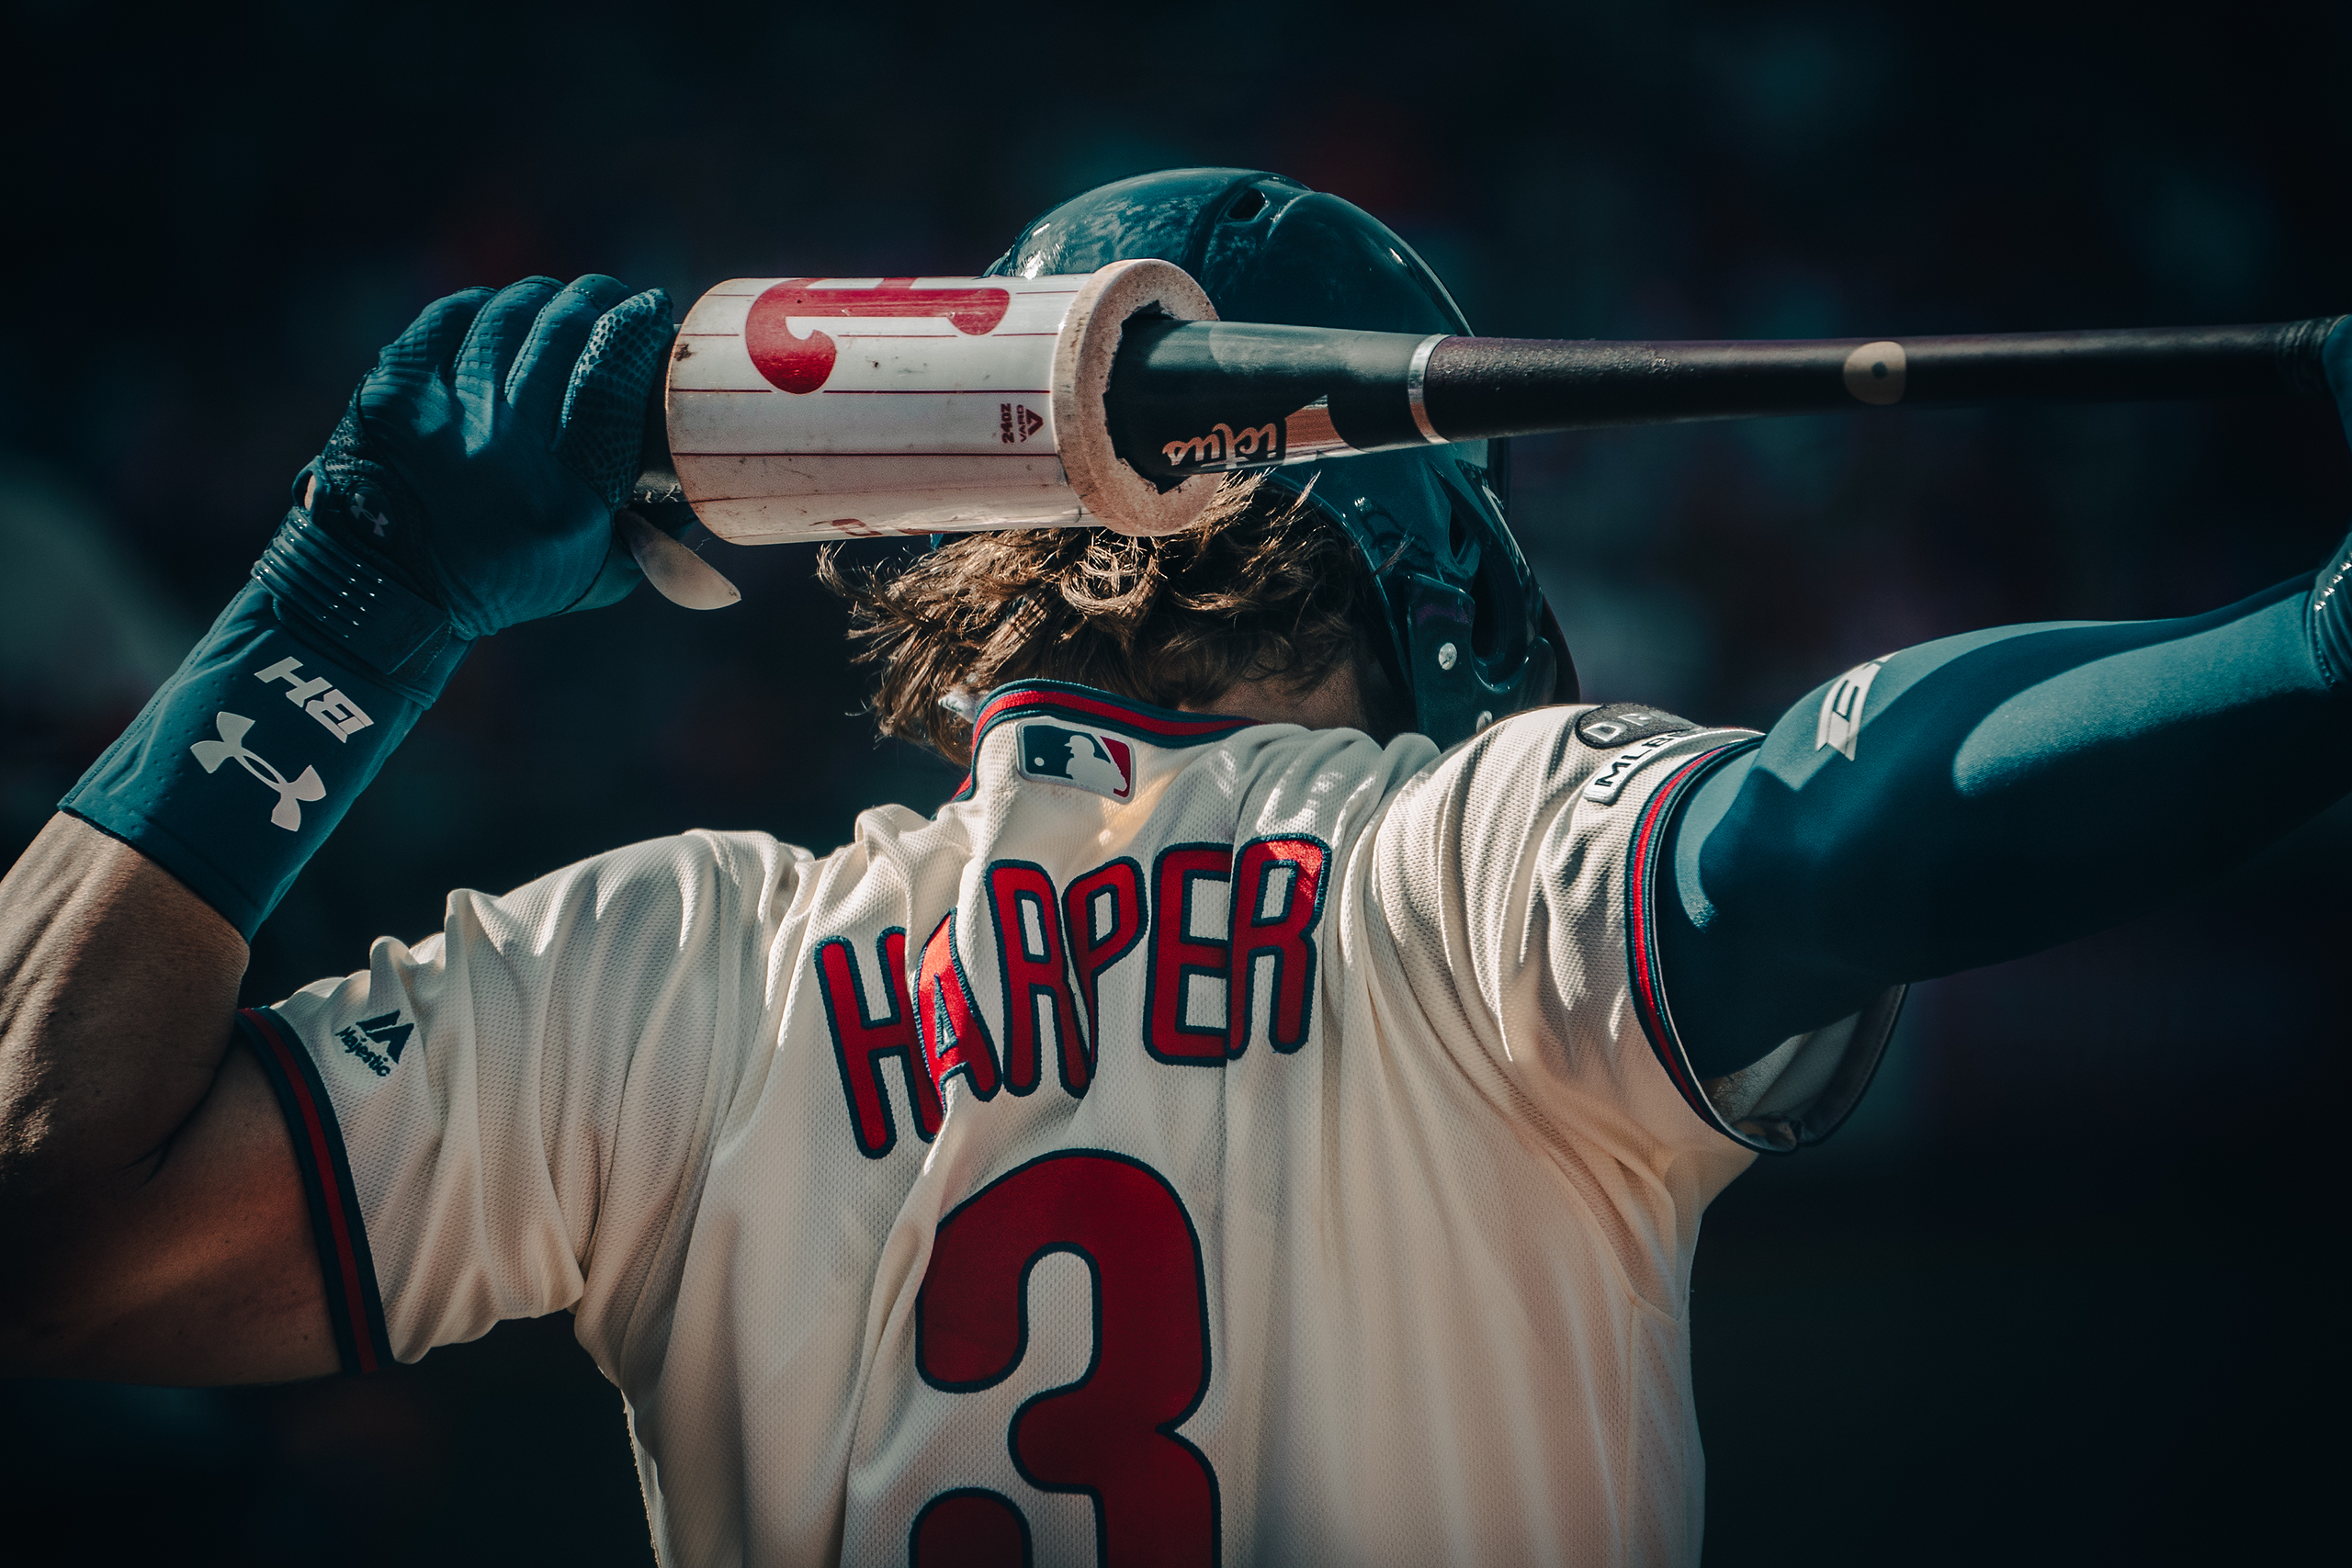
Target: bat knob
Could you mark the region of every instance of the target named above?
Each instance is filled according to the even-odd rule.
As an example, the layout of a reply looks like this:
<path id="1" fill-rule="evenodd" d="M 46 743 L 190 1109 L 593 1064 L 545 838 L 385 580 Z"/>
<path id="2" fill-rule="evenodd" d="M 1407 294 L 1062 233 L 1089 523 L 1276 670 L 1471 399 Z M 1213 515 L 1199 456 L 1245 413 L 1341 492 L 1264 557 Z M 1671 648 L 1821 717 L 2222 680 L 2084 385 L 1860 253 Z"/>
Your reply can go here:
<path id="1" fill-rule="evenodd" d="M 694 610 L 718 609 L 741 602 L 741 592 L 731 581 L 686 546 L 656 528 L 633 511 L 624 510 L 616 518 L 634 558 L 656 591 L 674 604 Z"/>

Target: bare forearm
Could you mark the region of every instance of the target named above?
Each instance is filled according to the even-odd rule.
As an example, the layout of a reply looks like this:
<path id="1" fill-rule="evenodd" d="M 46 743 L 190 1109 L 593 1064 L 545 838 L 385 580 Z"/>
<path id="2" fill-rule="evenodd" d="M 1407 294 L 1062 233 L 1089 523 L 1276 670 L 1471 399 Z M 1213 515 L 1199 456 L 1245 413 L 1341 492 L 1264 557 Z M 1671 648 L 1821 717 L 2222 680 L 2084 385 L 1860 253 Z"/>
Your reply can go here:
<path id="1" fill-rule="evenodd" d="M 140 853 L 74 818 L 55 816 L 0 885 L 0 1217 L 21 1193 L 110 1178 L 152 1159 L 208 1092 L 230 1041 L 236 992 L 246 961 L 246 944 L 216 911 Z"/>
<path id="2" fill-rule="evenodd" d="M 0 1305 L 53 1283 L 50 1264 L 96 1207 L 136 1201 L 213 1087 L 230 1041 L 236 990 L 247 957 L 244 943 L 218 913 L 136 852 L 62 814 L 51 820 L 0 885 L 0 1247 L 9 1258 Z"/>

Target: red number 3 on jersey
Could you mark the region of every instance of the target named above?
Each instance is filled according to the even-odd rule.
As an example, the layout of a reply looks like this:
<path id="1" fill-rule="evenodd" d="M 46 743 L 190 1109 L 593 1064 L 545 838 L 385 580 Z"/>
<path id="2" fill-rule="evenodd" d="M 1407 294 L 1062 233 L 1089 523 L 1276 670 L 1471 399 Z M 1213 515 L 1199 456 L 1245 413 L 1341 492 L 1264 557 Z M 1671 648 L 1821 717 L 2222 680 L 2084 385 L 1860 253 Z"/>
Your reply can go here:
<path id="1" fill-rule="evenodd" d="M 1205 1456 L 1174 1431 L 1198 1406 L 1209 1384 L 1210 1360 L 1204 1275 L 1198 1238 L 1176 1191 L 1153 1169 L 1118 1155 L 1071 1150 L 1045 1156 L 1001 1177 L 950 1213 L 940 1225 L 917 1307 L 917 1366 L 928 1383 L 949 1392 L 974 1392 L 1001 1382 L 1020 1365 L 1027 1347 L 1027 1277 L 1046 1253 L 1068 1252 L 1085 1261 L 1093 1278 L 1096 1324 L 1093 1361 L 1084 1377 L 1024 1402 L 1010 1425 L 1009 1448 L 1022 1476 L 1042 1490 L 1088 1494 L 1093 1501 L 1100 1562 L 1196 1567 L 1220 1561 L 1218 1484 Z M 963 1490 L 934 1499 L 917 1520 L 910 1548 L 917 1568 L 1024 1561 L 1029 1530 L 1012 1503 L 991 1493 Z"/>

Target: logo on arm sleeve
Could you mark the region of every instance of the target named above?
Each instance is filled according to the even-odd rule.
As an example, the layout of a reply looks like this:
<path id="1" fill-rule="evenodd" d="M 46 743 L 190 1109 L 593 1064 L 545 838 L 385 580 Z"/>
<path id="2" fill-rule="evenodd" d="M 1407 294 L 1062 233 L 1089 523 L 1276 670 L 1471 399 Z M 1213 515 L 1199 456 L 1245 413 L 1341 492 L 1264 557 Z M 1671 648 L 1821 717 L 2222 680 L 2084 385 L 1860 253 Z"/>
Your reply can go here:
<path id="1" fill-rule="evenodd" d="M 1034 721 L 1018 727 L 1018 771 L 1023 777 L 1074 786 L 1123 803 L 1132 796 L 1134 764 L 1132 748 L 1125 740 L 1099 732 Z"/>
<path id="2" fill-rule="evenodd" d="M 254 672 L 256 679 L 265 682 L 284 682 L 288 688 L 287 700 L 302 709 L 339 740 L 346 742 L 351 735 L 375 722 L 326 677 L 303 678 L 300 660 L 290 656 L 265 669 Z"/>
<path id="3" fill-rule="evenodd" d="M 327 789 L 314 768 L 306 765 L 300 774 L 289 781 L 279 769 L 245 747 L 244 739 L 256 721 L 244 716 L 223 711 L 215 714 L 218 739 L 193 742 L 188 749 L 207 773 L 215 773 L 224 761 L 234 761 L 257 781 L 277 793 L 278 799 L 269 817 L 272 824 L 285 830 L 299 831 L 301 821 L 300 803 L 324 799 Z"/>
<path id="4" fill-rule="evenodd" d="M 1854 761 L 1867 696 L 1877 673 L 1883 668 L 1883 660 L 1872 659 L 1842 674 L 1826 692 L 1817 718 L 1815 750 L 1833 747 L 1849 761 Z"/>

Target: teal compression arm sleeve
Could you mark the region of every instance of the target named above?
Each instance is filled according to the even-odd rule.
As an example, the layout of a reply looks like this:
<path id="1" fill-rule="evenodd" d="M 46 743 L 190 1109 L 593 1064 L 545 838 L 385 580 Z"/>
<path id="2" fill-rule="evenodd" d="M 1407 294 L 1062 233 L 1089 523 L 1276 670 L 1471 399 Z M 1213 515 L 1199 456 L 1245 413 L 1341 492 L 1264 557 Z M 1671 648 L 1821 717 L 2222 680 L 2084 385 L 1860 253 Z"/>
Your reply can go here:
<path id="1" fill-rule="evenodd" d="M 60 808 L 127 842 L 170 871 L 250 939 L 300 871 L 427 707 L 469 646 L 439 631 L 407 680 L 379 673 L 344 649 L 328 650 L 288 630 L 281 614 L 300 619 L 300 612 L 256 580 L 243 588 L 124 733 L 62 801 Z M 307 513 L 296 513 L 287 528 L 308 524 Z"/>
<path id="2" fill-rule="evenodd" d="M 1669 840 L 1676 897 L 1659 897 L 1658 962 L 1679 1043 L 1702 1077 L 1745 1067 L 1790 1036 L 1854 1012 L 1886 987 L 2010 959 L 2124 920 L 2220 875 L 2352 789 L 2352 540 L 2322 570 L 2214 613 L 2173 621 L 2024 625 L 1931 642 L 1862 667 L 1796 705 L 1756 747 L 1732 754 L 1684 795 Z"/>

